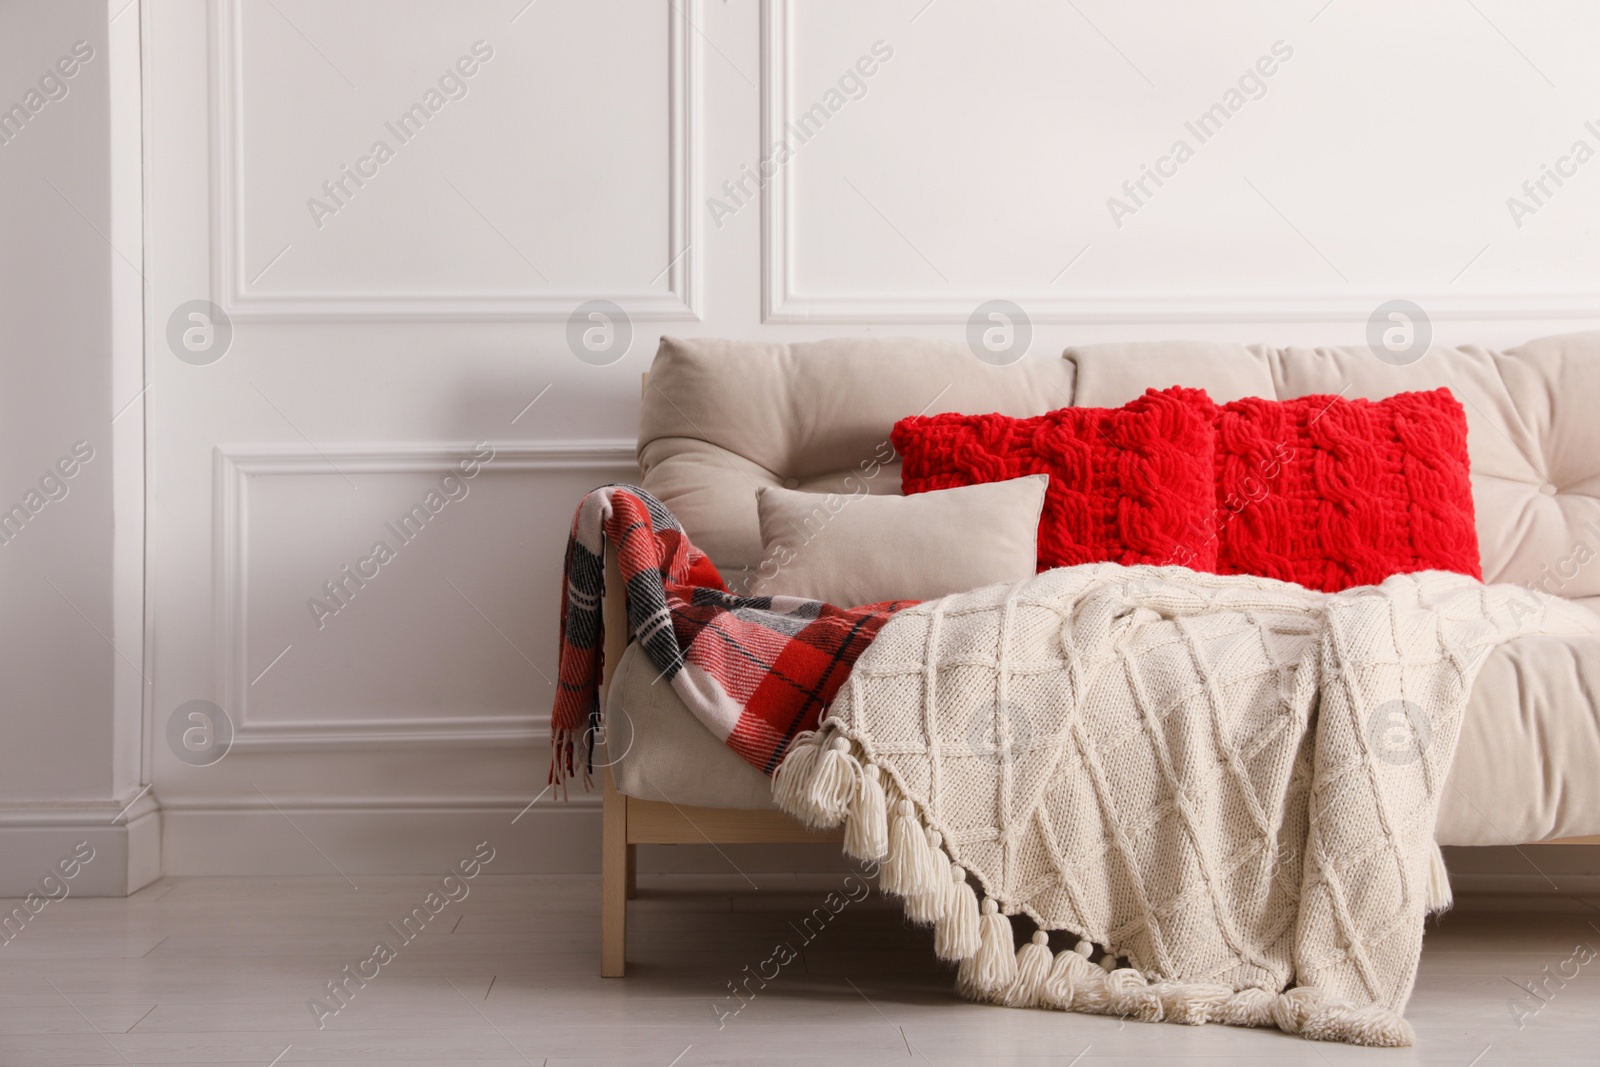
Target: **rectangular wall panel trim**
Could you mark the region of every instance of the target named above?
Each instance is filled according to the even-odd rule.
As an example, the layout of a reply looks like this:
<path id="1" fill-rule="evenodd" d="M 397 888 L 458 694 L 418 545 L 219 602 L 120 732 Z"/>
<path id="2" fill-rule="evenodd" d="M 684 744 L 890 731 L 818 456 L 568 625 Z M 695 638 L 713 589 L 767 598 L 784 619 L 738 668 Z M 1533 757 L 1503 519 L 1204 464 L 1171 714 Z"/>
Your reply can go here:
<path id="1" fill-rule="evenodd" d="M 1202 297 L 1135 291 L 1077 297 L 1045 288 L 1028 291 L 978 291 L 954 289 L 907 293 L 806 290 L 797 285 L 795 259 L 797 236 L 827 220 L 803 218 L 787 164 L 776 166 L 762 188 L 762 322 L 769 324 L 967 324 L 979 304 L 1000 298 L 1018 303 L 1033 323 L 1138 325 L 1147 323 L 1366 322 L 1377 306 L 1400 295 L 1419 304 L 1436 320 L 1543 320 L 1592 319 L 1600 315 L 1600 294 L 1592 291 L 1540 291 L 1509 293 L 1458 288 L 1441 277 L 1436 285 L 1410 292 L 1364 291 L 1355 285 L 1331 285 L 1327 292 L 1276 298 L 1246 291 Z M 796 20 L 811 13 L 794 0 L 762 0 L 760 53 L 761 145 L 764 151 L 782 138 L 793 117 Z"/>
<path id="2" fill-rule="evenodd" d="M 215 452 L 214 575 L 218 690 L 234 722 L 233 748 L 258 751 L 351 748 L 536 746 L 549 741 L 548 715 L 423 717 L 415 716 L 261 722 L 250 719 L 247 663 L 249 478 L 254 475 L 325 475 L 331 468 L 348 473 L 444 473 L 474 450 L 468 443 L 390 444 L 330 447 L 218 447 Z M 636 462 L 634 441 L 600 441 L 596 442 L 529 442 L 495 445 L 494 473 L 589 470 L 605 475 L 630 470 Z"/>
<path id="3" fill-rule="evenodd" d="M 702 92 L 701 46 L 692 27 L 700 0 L 674 4 L 668 20 L 669 80 L 667 166 L 671 193 L 667 207 L 668 241 L 675 257 L 662 267 L 669 291 L 641 291 L 619 286 L 616 290 L 507 294 L 486 292 L 448 294 L 394 291 L 374 294 L 329 292 L 255 292 L 244 259 L 242 18 L 242 0 L 223 0 L 210 11 L 211 278 L 214 301 L 236 322 L 316 321 L 564 321 L 578 304 L 595 299 L 612 300 L 634 317 L 662 321 L 698 321 L 701 317 L 698 180 Z"/>

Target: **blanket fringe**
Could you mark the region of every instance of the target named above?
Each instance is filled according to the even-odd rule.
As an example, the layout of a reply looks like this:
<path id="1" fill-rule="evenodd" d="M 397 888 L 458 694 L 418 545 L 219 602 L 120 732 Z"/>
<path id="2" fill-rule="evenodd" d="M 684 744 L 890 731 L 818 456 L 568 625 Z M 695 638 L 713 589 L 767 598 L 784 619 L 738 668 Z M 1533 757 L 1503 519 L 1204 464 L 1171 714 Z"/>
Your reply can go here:
<path id="1" fill-rule="evenodd" d="M 885 831 L 886 821 L 887 799 L 878 767 L 869 765 L 865 768 L 855 796 L 849 805 L 844 843 L 844 851 L 854 858 L 864 861 L 878 860 L 891 848 Z"/>
<path id="2" fill-rule="evenodd" d="M 974 889 L 966 880 L 966 872 L 962 867 L 951 865 L 951 882 L 946 889 L 943 913 L 935 923 L 935 952 L 939 958 L 949 961 L 963 961 L 975 955 L 982 948 L 978 903 Z"/>
<path id="3" fill-rule="evenodd" d="M 951 870 L 952 864 L 942 851 L 942 836 L 938 831 L 930 829 L 925 832 L 925 852 L 930 876 L 924 891 L 906 898 L 905 911 L 910 921 L 920 925 L 934 925 L 945 912 L 946 899 L 953 890 Z"/>
<path id="4" fill-rule="evenodd" d="M 1435 841 L 1430 848 L 1430 868 L 1426 891 L 1425 908 L 1430 913 L 1441 912 L 1453 907 L 1453 892 L 1450 884 L 1448 871 L 1445 865 L 1439 845 Z"/>
<path id="5" fill-rule="evenodd" d="M 1048 949 L 1048 932 L 1039 929 L 1032 935 L 1032 939 L 1016 951 L 1016 976 L 1001 994 L 1000 1001 L 1009 1007 L 1036 1007 L 1042 1003 L 1046 982 L 1050 975 L 1055 955 Z"/>
<path id="6" fill-rule="evenodd" d="M 810 826 L 818 826 L 818 820 L 808 800 L 816 766 L 821 754 L 821 747 L 814 743 L 816 736 L 815 732 L 799 733 L 791 743 L 783 760 L 774 772 L 772 783 L 774 800 L 780 808 Z"/>
<path id="7" fill-rule="evenodd" d="M 1000 912 L 996 901 L 986 897 L 981 908 L 979 948 L 976 953 L 961 961 L 957 977 L 957 990 L 970 999 L 995 1000 L 1018 978 L 1019 967 L 1010 919 Z"/>
<path id="8" fill-rule="evenodd" d="M 814 828 L 845 825 L 845 851 L 860 860 L 881 860 L 880 888 L 903 898 L 910 921 L 934 925 L 936 955 L 959 964 L 955 989 L 965 999 L 1014 1007 L 1036 1007 L 1194 1025 L 1210 1022 L 1249 1027 L 1271 1026 L 1310 1039 L 1383 1047 L 1409 1046 L 1415 1042 L 1411 1026 L 1400 1014 L 1377 1005 L 1360 1006 L 1330 997 L 1314 986 L 1280 991 L 1198 982 L 1151 981 L 1135 968 L 1117 966 L 1117 957 L 1108 950 L 1098 965 L 1090 961 L 1096 947 L 1084 938 L 1071 949 L 1051 954 L 1046 930 L 1036 931 L 1029 942 L 1015 948 L 1011 921 L 994 898 L 985 896 L 980 909 L 976 891 L 943 847 L 940 832 L 924 826 L 913 802 L 899 795 L 878 766 L 865 761 L 849 739 L 826 728 L 797 736 L 773 778 L 774 798 L 780 808 Z M 1429 911 L 1450 907 L 1451 892 L 1441 856 L 1435 846 L 1427 889 Z"/>
<path id="9" fill-rule="evenodd" d="M 552 760 L 548 783 L 562 799 L 566 798 L 568 785 L 574 776 L 578 776 L 585 791 L 592 789 L 592 779 L 587 751 L 581 749 L 580 741 L 586 742 L 592 739 L 592 734 L 572 729 L 557 729 L 552 732 Z"/>
<path id="10" fill-rule="evenodd" d="M 880 883 L 885 890 L 901 897 L 912 898 L 922 897 L 939 888 L 937 880 L 941 873 L 928 845 L 926 832 L 917 820 L 914 803 L 901 798 L 896 806 L 896 812 L 889 834 L 888 848 L 880 876 Z"/>

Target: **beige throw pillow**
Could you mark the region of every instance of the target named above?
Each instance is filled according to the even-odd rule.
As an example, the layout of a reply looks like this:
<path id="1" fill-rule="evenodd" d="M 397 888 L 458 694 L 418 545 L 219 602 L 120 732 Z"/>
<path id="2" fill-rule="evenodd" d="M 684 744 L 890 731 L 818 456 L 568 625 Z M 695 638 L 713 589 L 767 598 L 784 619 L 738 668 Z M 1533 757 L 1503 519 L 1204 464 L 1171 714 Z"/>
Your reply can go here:
<path id="1" fill-rule="evenodd" d="M 1049 476 L 1041 474 L 1009 480 L 902 496 L 809 493 L 773 487 L 759 489 L 757 500 L 763 555 L 750 589 L 754 595 L 788 595 L 818 599 L 843 607 L 897 599 L 925 600 L 997 583 L 1022 580 L 1035 574 L 1037 531 Z"/>

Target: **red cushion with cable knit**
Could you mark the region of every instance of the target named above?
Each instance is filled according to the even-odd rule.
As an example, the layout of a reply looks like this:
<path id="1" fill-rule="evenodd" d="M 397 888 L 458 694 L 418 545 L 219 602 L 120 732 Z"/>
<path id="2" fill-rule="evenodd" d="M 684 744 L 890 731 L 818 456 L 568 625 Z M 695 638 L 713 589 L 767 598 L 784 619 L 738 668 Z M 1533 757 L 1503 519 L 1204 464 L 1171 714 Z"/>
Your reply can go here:
<path id="1" fill-rule="evenodd" d="M 1438 569 L 1482 578 L 1469 469 L 1465 411 L 1447 388 L 1402 394 L 1378 401 L 1311 395 L 1281 402 L 1248 397 L 1219 407 L 1216 424 L 1217 573 L 1262 575 L 1329 592 L 1380 582 L 1392 574 Z"/>
<path id="2" fill-rule="evenodd" d="M 1067 408 L 1028 418 L 950 413 L 901 419 L 890 438 L 903 459 L 902 488 L 906 494 L 1005 480 L 1041 473 L 1051 476 L 1038 529 L 1038 569 L 1107 561 L 1125 564 L 1180 564 L 1204 570 L 1215 569 L 1218 545 L 1213 517 L 1216 502 L 1213 447 L 1215 406 L 1203 390 L 1176 388 L 1153 390 L 1119 409 Z"/>

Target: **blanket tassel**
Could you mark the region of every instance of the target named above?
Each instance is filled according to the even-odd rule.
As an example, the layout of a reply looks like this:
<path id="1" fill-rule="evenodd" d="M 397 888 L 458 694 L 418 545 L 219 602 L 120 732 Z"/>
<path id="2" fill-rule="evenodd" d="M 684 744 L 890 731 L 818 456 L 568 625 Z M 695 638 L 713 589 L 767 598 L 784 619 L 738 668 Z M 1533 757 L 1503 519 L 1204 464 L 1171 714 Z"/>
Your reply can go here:
<path id="1" fill-rule="evenodd" d="M 874 861 L 883 858 L 889 847 L 886 812 L 887 800 L 879 767 L 869 764 L 860 776 L 855 795 L 849 807 L 843 848 L 847 854 L 861 861 Z"/>
<path id="2" fill-rule="evenodd" d="M 797 735 L 791 743 L 782 761 L 774 772 L 772 787 L 775 802 L 782 809 L 813 826 L 817 825 L 815 811 L 808 798 L 822 750 L 816 742 L 816 734 L 808 732 Z"/>
<path id="3" fill-rule="evenodd" d="M 850 743 L 845 737 L 835 737 L 818 759 L 808 799 L 820 819 L 830 826 L 835 826 L 847 816 L 850 804 L 857 794 L 857 780 L 861 773 L 860 763 L 850 754 Z"/>
<path id="4" fill-rule="evenodd" d="M 927 887 L 923 892 L 907 897 L 905 911 L 908 918 L 913 923 L 926 926 L 935 924 L 944 913 L 946 898 L 953 888 L 951 874 L 952 865 L 942 850 L 942 836 L 938 831 L 929 829 L 926 833 L 926 854 L 931 874 Z"/>
<path id="5" fill-rule="evenodd" d="M 1041 930 L 1036 930 L 1030 941 L 1016 951 L 1016 976 L 1000 995 L 1002 1003 L 1009 1007 L 1036 1007 L 1042 1002 L 1045 984 L 1051 972 L 1054 958 L 1048 946 L 1048 932 Z"/>
<path id="6" fill-rule="evenodd" d="M 1358 1006 L 1330 998 L 1321 990 L 1314 987 L 1296 987 L 1273 997 L 1272 1020 L 1280 1030 L 1314 1040 L 1339 1041 L 1367 1046 L 1394 1047 L 1414 1044 L 1414 1034 L 1408 1022 L 1396 1013 L 1376 1005 Z"/>
<path id="7" fill-rule="evenodd" d="M 1107 969 L 1089 961 L 1095 946 L 1082 940 L 1074 949 L 1058 953 L 1038 988 L 1036 1006 L 1093 1014 L 1113 1015 L 1153 1022 L 1166 1021 L 1197 1026 L 1208 1022 L 1251 1027 L 1271 1026 L 1306 1038 L 1379 1047 L 1403 1047 L 1414 1043 L 1414 1033 L 1404 1018 L 1380 1005 L 1358 1006 L 1330 998 L 1316 987 L 1299 987 L 1279 993 L 1256 987 L 1236 991 L 1225 985 L 1196 982 L 1151 981 L 1132 968 Z M 980 994 L 972 998 L 1014 1006 L 1030 1006 L 1021 973 L 1025 967 L 1031 976 L 1038 964 L 1025 958 L 1031 945 L 1019 952 L 1019 977 L 1001 996 Z M 969 997 L 976 991 L 962 989 Z"/>
<path id="8" fill-rule="evenodd" d="M 939 958 L 949 961 L 967 960 L 980 950 L 979 910 L 975 892 L 967 882 L 964 868 L 951 865 L 951 881 L 945 894 L 943 915 L 937 920 L 935 927 L 935 952 Z"/>
<path id="9" fill-rule="evenodd" d="M 1436 842 L 1430 847 L 1430 865 L 1426 892 L 1425 907 L 1430 914 L 1447 910 L 1453 906 L 1453 894 L 1449 879 L 1449 874 L 1444 862 L 1440 848 Z"/>
<path id="10" fill-rule="evenodd" d="M 1094 949 L 1093 943 L 1081 939 L 1071 950 L 1060 953 L 1052 970 L 1051 978 L 1047 980 L 1047 990 L 1061 996 L 1063 992 L 1062 1010 L 1071 1010 L 1083 1013 L 1105 1013 L 1108 1006 L 1105 971 L 1089 961 Z"/>
<path id="11" fill-rule="evenodd" d="M 896 806 L 896 813 L 889 831 L 888 854 L 882 869 L 880 887 L 886 891 L 903 897 L 912 898 L 925 894 L 936 888 L 935 880 L 937 871 L 934 858 L 929 853 L 926 834 L 916 817 L 914 804 L 909 800 L 901 799 Z"/>
<path id="12" fill-rule="evenodd" d="M 1090 988 L 1097 980 L 1095 976 L 1096 969 L 1088 962 L 1087 952 L 1092 952 L 1092 947 L 1086 942 L 1079 942 L 1087 951 L 1068 950 L 1056 954 L 1049 972 L 1042 984 L 1039 1002 L 1041 1006 L 1058 1010 L 1091 1010 L 1079 1005 L 1080 996 L 1087 1004 Z M 1103 988 L 1103 974 L 1098 980 Z"/>
<path id="13" fill-rule="evenodd" d="M 980 944 L 977 952 L 961 962 L 957 977 L 958 990 L 974 999 L 989 999 L 1002 993 L 1017 978 L 1018 964 L 1010 919 L 999 911 L 997 902 L 991 896 L 983 900 L 980 924 Z"/>
<path id="14" fill-rule="evenodd" d="M 818 745 L 814 734 L 801 734 L 795 738 L 786 757 L 775 772 L 773 785 L 774 797 L 779 806 L 813 827 L 832 827 L 844 820 L 858 794 L 858 780 L 862 775 L 861 765 L 850 753 L 850 741 L 838 735 L 825 747 Z"/>
<path id="15" fill-rule="evenodd" d="M 1118 966 L 1118 957 L 1108 949 L 1098 963 L 1090 962 L 1096 947 L 1085 938 L 1069 950 L 1051 954 L 1046 931 L 1037 931 L 1029 943 L 1015 949 L 1011 922 L 991 897 L 980 903 L 964 869 L 950 861 L 939 832 L 922 826 L 913 802 L 901 796 L 878 767 L 855 757 L 849 739 L 809 733 L 796 737 L 774 777 L 773 793 L 779 807 L 813 826 L 831 827 L 846 821 L 846 850 L 863 861 L 883 857 L 883 888 L 906 898 L 906 915 L 914 922 L 934 924 L 936 955 L 960 963 L 956 990 L 968 999 L 1019 1007 L 1039 1007 L 1197 1025 L 1209 1022 L 1252 1027 L 1272 1026 L 1306 1038 L 1382 1047 L 1408 1046 L 1415 1041 L 1411 1027 L 1401 1015 L 1377 1005 L 1360 1006 L 1332 998 L 1313 986 L 1278 992 L 1261 988 L 1235 990 L 1221 984 L 1149 980 L 1136 969 Z M 1429 912 L 1451 905 L 1451 888 L 1438 846 L 1433 847 L 1425 890 Z"/>

